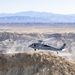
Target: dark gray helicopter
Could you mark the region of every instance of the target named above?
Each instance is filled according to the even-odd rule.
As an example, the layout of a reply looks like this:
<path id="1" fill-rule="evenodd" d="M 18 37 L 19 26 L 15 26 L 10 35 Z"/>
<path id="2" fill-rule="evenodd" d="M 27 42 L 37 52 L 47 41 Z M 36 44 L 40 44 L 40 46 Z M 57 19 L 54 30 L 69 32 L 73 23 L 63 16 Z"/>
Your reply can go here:
<path id="1" fill-rule="evenodd" d="M 37 43 L 33 43 L 30 45 L 28 46 L 34 49 L 36 52 L 36 49 L 40 50 L 38 49 L 49 50 L 56 51 L 58 55 L 58 51 L 63 51 L 66 45 L 66 43 L 63 44 L 60 48 L 56 48 L 43 43 L 42 39 L 41 41 L 40 39 Z"/>

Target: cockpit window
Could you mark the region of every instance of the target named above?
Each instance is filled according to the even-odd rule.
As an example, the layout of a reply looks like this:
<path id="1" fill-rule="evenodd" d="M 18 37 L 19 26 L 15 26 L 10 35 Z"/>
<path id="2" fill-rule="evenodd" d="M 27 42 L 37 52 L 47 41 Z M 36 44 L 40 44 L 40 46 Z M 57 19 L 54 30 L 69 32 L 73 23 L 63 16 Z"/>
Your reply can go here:
<path id="1" fill-rule="evenodd" d="M 34 45 L 35 48 L 36 46 L 36 44 L 32 44 Z"/>

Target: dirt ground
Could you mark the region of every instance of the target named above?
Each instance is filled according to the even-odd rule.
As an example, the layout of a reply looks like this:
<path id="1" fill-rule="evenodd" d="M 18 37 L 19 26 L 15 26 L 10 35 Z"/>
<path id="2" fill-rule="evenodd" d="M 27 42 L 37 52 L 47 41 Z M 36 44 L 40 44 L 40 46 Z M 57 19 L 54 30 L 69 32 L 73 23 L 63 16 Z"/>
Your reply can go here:
<path id="1" fill-rule="evenodd" d="M 15 33 L 13 32 L 18 33 L 75 33 L 75 27 L 73 26 L 17 26 L 19 27 L 15 26 L 7 26 L 9 27 L 5 26 L 0 26 L 0 32 L 10 32 Z"/>

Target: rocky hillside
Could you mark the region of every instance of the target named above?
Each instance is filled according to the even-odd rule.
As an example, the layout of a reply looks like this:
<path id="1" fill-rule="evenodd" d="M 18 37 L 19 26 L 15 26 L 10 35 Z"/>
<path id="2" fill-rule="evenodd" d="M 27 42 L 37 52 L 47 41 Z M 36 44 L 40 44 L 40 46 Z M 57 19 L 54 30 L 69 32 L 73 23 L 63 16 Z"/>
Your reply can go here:
<path id="1" fill-rule="evenodd" d="M 47 33 L 49 34 L 45 33 L 40 33 L 42 34 L 36 33 L 27 33 L 29 34 L 24 33 L 20 34 L 16 33 L 5 32 L 1 32 L 0 35 L 0 53 L 4 52 L 5 53 L 14 53 L 18 52 L 16 53 L 21 52 L 25 52 L 34 51 L 32 48 L 28 47 L 29 45 L 35 42 L 39 42 L 37 41 L 42 39 L 46 40 L 44 43 L 49 45 L 55 47 L 59 48 L 60 47 L 64 44 L 62 43 L 66 43 L 65 51 L 61 52 L 58 53 L 63 56 L 65 57 L 63 58 L 75 60 L 75 33 L 53 33 L 55 34 Z M 40 51 L 51 52 L 51 50 L 46 50 L 48 51 L 44 50 L 38 50 Z M 52 53 L 57 53 L 53 51 Z M 66 55 L 64 55 L 65 52 Z M 48 40 L 49 39 L 51 40 Z"/>
<path id="2" fill-rule="evenodd" d="M 21 53 L 15 54 L 11 56 L 6 54 L 7 55 L 1 54 L 0 55 L 0 75 L 75 75 L 75 64 L 69 62 L 60 57 L 55 56 L 50 54 L 51 53 L 48 53 L 44 52 L 46 53 L 40 52 L 42 53 L 36 52 L 32 53 L 34 52 L 30 53 Z"/>

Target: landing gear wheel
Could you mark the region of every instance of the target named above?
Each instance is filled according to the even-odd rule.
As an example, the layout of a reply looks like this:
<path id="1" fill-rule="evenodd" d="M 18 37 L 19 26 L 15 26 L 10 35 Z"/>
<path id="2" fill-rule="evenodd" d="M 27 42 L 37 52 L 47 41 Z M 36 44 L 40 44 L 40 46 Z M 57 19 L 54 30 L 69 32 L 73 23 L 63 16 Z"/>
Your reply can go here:
<path id="1" fill-rule="evenodd" d="M 34 49 L 35 51 L 37 50 L 35 49 Z"/>

